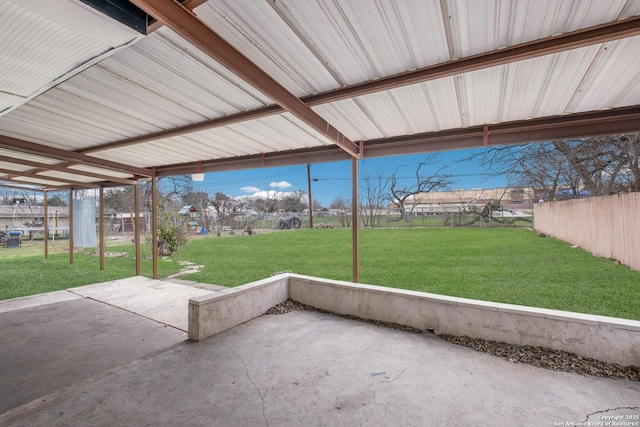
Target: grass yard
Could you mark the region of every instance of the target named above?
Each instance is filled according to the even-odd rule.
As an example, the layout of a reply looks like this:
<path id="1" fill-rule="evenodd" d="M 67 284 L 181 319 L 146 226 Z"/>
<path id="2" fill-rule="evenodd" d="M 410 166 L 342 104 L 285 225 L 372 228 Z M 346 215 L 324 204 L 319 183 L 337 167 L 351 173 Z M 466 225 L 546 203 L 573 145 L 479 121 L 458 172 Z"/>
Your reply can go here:
<path id="1" fill-rule="evenodd" d="M 640 320 L 640 273 L 606 259 L 598 258 L 580 249 L 573 249 L 570 244 L 551 238 L 540 238 L 527 229 L 365 229 L 361 230 L 360 279 L 364 283 L 477 299 L 634 319 Z M 351 231 L 342 229 L 302 229 L 249 236 L 208 237 L 196 239 L 171 256 L 171 261 L 159 261 L 160 277 L 179 271 L 178 260 L 186 260 L 207 266 L 202 272 L 183 277 L 190 280 L 229 286 L 235 286 L 267 277 L 276 272 L 285 271 L 342 280 L 351 280 Z M 134 263 L 132 257 L 121 259 L 107 258 L 106 271 L 98 271 L 98 259 L 83 253 L 76 253 L 74 266 L 69 266 L 66 254 L 54 255 L 46 262 L 39 256 L 4 258 L 4 250 L 0 255 L 2 270 L 0 277 L 0 298 L 7 298 L 126 277 L 133 275 Z M 150 275 L 151 261 L 143 261 L 143 275 Z M 132 251 L 132 247 L 114 247 L 109 250 L 124 250 Z"/>
<path id="2" fill-rule="evenodd" d="M 41 247 L 37 255 L 34 248 L 4 249 L 0 250 L 0 300 L 47 292 L 134 276 L 135 272 L 134 245 L 107 247 L 107 251 L 129 252 L 129 256 L 125 258 L 115 258 L 105 257 L 105 271 L 99 271 L 99 257 L 88 254 L 93 251 L 89 249 L 74 253 L 74 263 L 70 266 L 68 252 L 50 253 L 48 261 L 44 259 Z M 159 276 L 165 277 L 180 270 L 177 263 L 166 262 L 159 262 Z M 152 260 L 142 260 L 141 265 L 143 276 L 152 277 Z M 151 248 L 144 244 L 142 252 L 143 257 L 151 255 Z"/>

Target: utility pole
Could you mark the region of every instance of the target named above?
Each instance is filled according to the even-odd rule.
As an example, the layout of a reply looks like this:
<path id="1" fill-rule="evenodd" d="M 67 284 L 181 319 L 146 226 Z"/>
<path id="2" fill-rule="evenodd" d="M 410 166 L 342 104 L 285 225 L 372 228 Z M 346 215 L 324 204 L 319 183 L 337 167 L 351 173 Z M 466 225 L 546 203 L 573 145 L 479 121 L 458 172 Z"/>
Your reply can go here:
<path id="1" fill-rule="evenodd" d="M 309 228 L 313 228 L 313 202 L 312 193 L 310 168 L 310 164 L 307 164 L 307 169 L 308 191 L 309 213 Z"/>

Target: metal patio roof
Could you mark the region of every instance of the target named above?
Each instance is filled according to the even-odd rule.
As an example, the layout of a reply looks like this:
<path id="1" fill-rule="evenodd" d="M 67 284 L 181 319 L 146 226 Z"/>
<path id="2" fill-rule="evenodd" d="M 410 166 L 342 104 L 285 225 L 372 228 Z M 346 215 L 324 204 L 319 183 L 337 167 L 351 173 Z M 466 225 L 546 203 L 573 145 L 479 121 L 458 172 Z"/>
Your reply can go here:
<path id="1" fill-rule="evenodd" d="M 156 20 L 144 36 L 75 0 L 0 0 L 0 180 L 61 189 L 130 184 L 142 177 L 350 159 L 465 148 L 611 133 L 640 131 L 640 0 L 473 0 L 192 0 L 180 5 L 170 0 L 131 0 Z"/>

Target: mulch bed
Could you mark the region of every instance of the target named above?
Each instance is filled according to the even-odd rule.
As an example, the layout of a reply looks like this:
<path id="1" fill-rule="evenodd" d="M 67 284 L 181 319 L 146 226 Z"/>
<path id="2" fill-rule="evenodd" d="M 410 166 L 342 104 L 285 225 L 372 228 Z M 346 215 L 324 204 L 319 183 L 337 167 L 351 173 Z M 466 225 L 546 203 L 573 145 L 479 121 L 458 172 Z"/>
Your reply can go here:
<path id="1" fill-rule="evenodd" d="M 539 347 L 524 345 L 517 345 L 475 338 L 454 336 L 442 333 L 439 337 L 449 342 L 506 359 L 511 362 L 527 364 L 552 370 L 576 373 L 580 374 L 611 378 L 626 379 L 634 381 L 640 381 L 640 366 L 624 366 L 602 362 L 594 359 L 582 357 L 568 352 Z M 265 314 L 277 315 L 299 310 L 313 311 L 363 321 L 377 325 L 414 333 L 422 333 L 423 331 L 409 326 L 393 323 L 361 318 L 349 315 L 338 315 L 327 310 L 320 309 L 289 299 L 284 302 L 276 305 L 269 309 Z"/>
<path id="2" fill-rule="evenodd" d="M 569 352 L 525 345 L 517 345 L 462 336 L 462 337 L 443 334 L 439 336 L 450 342 L 507 359 L 514 363 L 523 363 L 552 370 L 576 373 L 580 374 L 611 378 L 617 378 L 640 381 L 640 366 L 629 366 L 625 367 L 615 364 L 607 363 L 590 358 L 583 357 Z"/>
<path id="3" fill-rule="evenodd" d="M 277 315 L 299 310 L 313 311 L 331 315 L 334 315 L 350 319 L 363 321 L 380 326 L 407 331 L 407 332 L 422 333 L 419 329 L 404 325 L 400 325 L 395 323 L 360 318 L 356 316 L 348 315 L 339 315 L 330 311 L 321 309 L 295 301 L 289 298 L 285 301 L 270 308 L 265 314 Z"/>

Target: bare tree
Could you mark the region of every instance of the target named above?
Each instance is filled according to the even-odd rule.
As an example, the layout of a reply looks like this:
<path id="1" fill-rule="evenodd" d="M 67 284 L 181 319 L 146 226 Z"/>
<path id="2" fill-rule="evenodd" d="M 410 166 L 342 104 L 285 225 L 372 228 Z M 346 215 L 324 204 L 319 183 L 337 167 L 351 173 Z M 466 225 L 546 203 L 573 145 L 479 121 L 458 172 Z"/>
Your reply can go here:
<path id="1" fill-rule="evenodd" d="M 222 217 L 229 213 L 233 211 L 233 202 L 231 197 L 221 192 L 216 192 L 213 198 L 208 201 Z"/>
<path id="2" fill-rule="evenodd" d="M 193 191 L 182 195 L 182 204 L 196 207 L 199 213 L 199 218 L 202 224 L 206 230 L 211 230 L 211 225 L 208 220 L 209 218 L 205 210 L 208 205 L 209 199 L 209 193 L 202 191 Z"/>
<path id="3" fill-rule="evenodd" d="M 352 202 L 350 197 L 345 197 L 341 195 L 335 197 L 330 205 L 330 209 L 335 210 L 338 217 L 339 222 L 342 227 L 351 227 L 351 210 Z"/>
<path id="4" fill-rule="evenodd" d="M 426 157 L 424 161 L 420 162 L 417 167 L 412 178 L 408 179 L 412 182 L 407 184 L 402 184 L 398 175 L 401 168 L 406 168 L 406 166 L 399 166 L 391 177 L 390 190 L 393 203 L 399 208 L 401 216 L 401 220 L 408 220 L 406 205 L 407 201 L 411 199 L 416 195 L 420 193 L 435 191 L 447 188 L 453 183 L 452 175 L 443 173 L 444 166 L 440 166 L 434 173 L 428 174 L 427 169 L 439 165 L 435 155 L 431 154 Z M 410 211 L 413 210 L 413 206 Z"/>
<path id="5" fill-rule="evenodd" d="M 287 195 L 282 198 L 280 202 L 282 209 L 287 212 L 301 212 L 308 207 L 307 196 L 306 192 L 302 190 L 297 190 L 297 191 Z"/>
<path id="6" fill-rule="evenodd" d="M 389 201 L 389 179 L 384 174 L 384 170 L 380 169 L 373 175 L 367 172 L 360 181 L 360 214 L 363 226 L 372 228 L 380 225 L 382 215 L 381 214 L 385 206 Z"/>
<path id="7" fill-rule="evenodd" d="M 470 157 L 467 161 L 479 161 L 484 170 L 488 171 L 491 177 L 499 175 L 507 175 L 509 186 L 532 187 L 538 191 L 539 197 L 548 200 L 583 197 L 587 195 L 601 195 L 632 191 L 640 191 L 640 169 L 639 165 L 640 141 L 640 134 L 623 134 L 609 136 L 516 145 L 490 148 Z"/>
<path id="8" fill-rule="evenodd" d="M 567 141 L 553 141 L 554 148 L 565 156 L 572 168 L 579 177 L 584 190 L 593 195 L 601 195 L 640 191 L 640 167 L 639 163 L 640 149 L 640 134 L 623 134 L 603 137 L 598 137 Z"/>
<path id="9" fill-rule="evenodd" d="M 548 200 L 554 200 L 561 190 L 572 189 L 571 194 L 580 194 L 579 178 L 573 170 L 564 155 L 554 148 L 553 143 L 535 143 L 531 144 L 515 145 L 501 147 L 494 147 L 473 155 L 467 161 L 479 161 L 482 169 L 492 178 L 499 176 L 506 176 L 508 187 L 534 187 L 538 192 L 538 197 Z"/>

